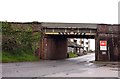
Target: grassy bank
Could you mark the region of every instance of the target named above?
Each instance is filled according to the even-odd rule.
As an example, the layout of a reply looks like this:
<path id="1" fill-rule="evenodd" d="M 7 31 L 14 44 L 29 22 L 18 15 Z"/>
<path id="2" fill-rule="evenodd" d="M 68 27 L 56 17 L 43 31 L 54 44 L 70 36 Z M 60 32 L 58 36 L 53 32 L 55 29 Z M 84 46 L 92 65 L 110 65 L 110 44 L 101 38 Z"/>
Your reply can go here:
<path id="1" fill-rule="evenodd" d="M 75 53 L 71 52 L 68 53 L 69 56 L 67 57 L 72 58 L 79 56 Z"/>
<path id="2" fill-rule="evenodd" d="M 27 26 L 25 27 L 24 27 L 21 25 L 17 27 L 17 25 L 14 25 L 10 23 L 6 22 L 2 22 L 1 27 L 2 25 L 2 54 L 1 52 L 2 56 L 2 62 L 15 62 L 30 61 L 35 61 L 39 60 L 39 58 L 34 56 L 34 52 L 39 48 L 39 43 L 41 36 L 40 37 L 41 33 L 42 32 L 33 32 L 34 29 L 32 24 L 25 25 Z"/>
<path id="3" fill-rule="evenodd" d="M 30 61 L 38 61 L 40 59 L 32 54 L 27 54 L 25 53 L 20 55 L 16 54 L 11 54 L 7 52 L 2 52 L 2 62 L 6 63 L 9 62 L 17 62 Z"/>

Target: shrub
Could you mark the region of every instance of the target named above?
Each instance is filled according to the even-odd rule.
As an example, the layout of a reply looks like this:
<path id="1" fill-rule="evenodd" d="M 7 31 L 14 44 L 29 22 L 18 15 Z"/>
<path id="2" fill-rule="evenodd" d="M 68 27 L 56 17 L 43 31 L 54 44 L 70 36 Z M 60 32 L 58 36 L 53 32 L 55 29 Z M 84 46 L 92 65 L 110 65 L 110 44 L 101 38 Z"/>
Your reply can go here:
<path id="1" fill-rule="evenodd" d="M 32 32 L 32 28 L 33 27 L 29 26 L 25 29 L 27 30 L 23 30 L 21 27 L 21 29 L 13 28 L 10 23 L 6 22 L 2 22 L 2 50 L 3 60 L 6 61 L 14 61 L 12 60 L 16 61 L 20 60 L 18 61 L 29 60 L 27 59 L 32 60 L 30 59 L 34 58 L 33 54 L 36 49 L 38 48 L 38 44 L 40 39 L 40 33 L 38 32 L 34 33 Z M 12 58 L 11 59 L 11 60 L 8 59 Z"/>

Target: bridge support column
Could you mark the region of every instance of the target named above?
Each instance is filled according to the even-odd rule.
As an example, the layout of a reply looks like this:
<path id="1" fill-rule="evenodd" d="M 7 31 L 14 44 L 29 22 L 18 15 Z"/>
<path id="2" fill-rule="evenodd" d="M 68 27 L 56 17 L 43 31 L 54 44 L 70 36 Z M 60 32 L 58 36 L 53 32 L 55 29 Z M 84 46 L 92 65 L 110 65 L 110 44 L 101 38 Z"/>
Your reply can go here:
<path id="1" fill-rule="evenodd" d="M 44 59 L 56 59 L 54 60 L 61 59 L 65 59 L 67 56 L 67 38 L 63 37 L 57 37 L 55 36 L 53 37 L 48 36 L 44 38 L 42 42 L 43 42 L 43 46 L 41 47 L 44 47 L 42 53 L 41 57 L 42 56 L 41 58 Z"/>
<path id="2" fill-rule="evenodd" d="M 97 29 L 97 33 L 96 44 L 96 61 L 120 61 L 120 50 L 119 47 L 120 49 L 119 45 L 120 41 L 119 35 L 120 36 L 118 28 L 120 26 L 110 25 L 99 25 Z"/>
<path id="3" fill-rule="evenodd" d="M 98 36 L 96 34 L 95 39 L 95 61 L 98 61 L 98 48 L 99 50 L 98 46 L 98 42 L 97 44 L 98 40 L 97 38 Z"/>

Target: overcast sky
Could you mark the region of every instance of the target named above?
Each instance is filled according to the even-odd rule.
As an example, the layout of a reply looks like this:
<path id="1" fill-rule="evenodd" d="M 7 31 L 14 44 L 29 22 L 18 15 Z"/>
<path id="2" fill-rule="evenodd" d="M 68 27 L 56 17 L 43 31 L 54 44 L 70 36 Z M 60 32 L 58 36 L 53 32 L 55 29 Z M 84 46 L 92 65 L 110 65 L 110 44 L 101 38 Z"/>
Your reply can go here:
<path id="1" fill-rule="evenodd" d="M 100 23 L 117 24 L 118 22 L 118 4 L 119 0 L 0 0 L 0 21 L 5 21 L 22 22 L 30 22 L 34 21 L 45 22 L 60 22 L 77 23 Z M 95 50 L 95 41 L 93 40 L 91 40 L 91 49 Z"/>
<path id="2" fill-rule="evenodd" d="M 120 0 L 0 0 L 0 21 L 5 21 L 5 20 L 9 21 L 28 22 L 36 21 L 43 22 L 64 22 L 81 23 L 102 23 L 117 24 L 118 22 L 118 1 Z"/>

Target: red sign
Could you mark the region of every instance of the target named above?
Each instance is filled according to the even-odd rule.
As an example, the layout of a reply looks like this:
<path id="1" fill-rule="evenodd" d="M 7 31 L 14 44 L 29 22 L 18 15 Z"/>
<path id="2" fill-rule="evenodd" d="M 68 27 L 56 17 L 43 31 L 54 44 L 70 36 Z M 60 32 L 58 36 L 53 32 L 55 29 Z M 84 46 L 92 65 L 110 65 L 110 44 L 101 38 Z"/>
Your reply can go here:
<path id="1" fill-rule="evenodd" d="M 100 46 L 107 46 L 107 41 L 100 41 Z"/>

